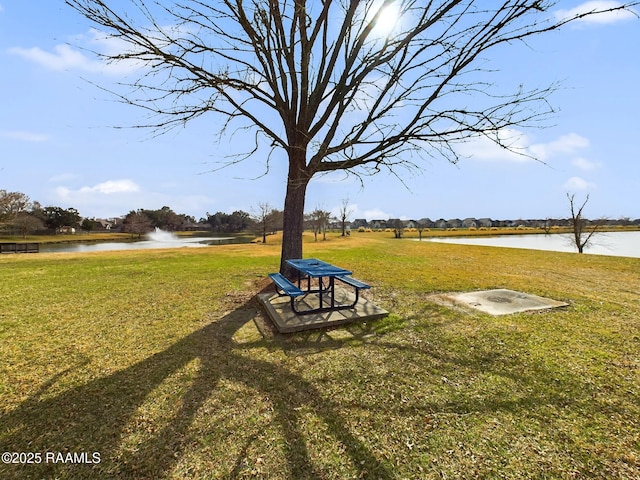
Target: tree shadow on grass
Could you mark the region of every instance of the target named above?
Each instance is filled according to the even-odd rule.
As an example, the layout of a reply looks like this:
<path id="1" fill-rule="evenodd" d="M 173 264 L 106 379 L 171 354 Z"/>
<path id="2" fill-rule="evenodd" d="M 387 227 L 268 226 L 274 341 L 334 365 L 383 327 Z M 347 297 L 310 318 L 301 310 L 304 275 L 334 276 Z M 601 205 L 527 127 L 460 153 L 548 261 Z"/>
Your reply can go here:
<path id="1" fill-rule="evenodd" d="M 381 419 L 392 414 L 411 419 L 441 413 L 458 415 L 479 412 L 504 410 L 513 413 L 532 410 L 534 416 L 538 405 L 575 408 L 576 399 L 585 398 L 584 384 L 572 376 L 555 381 L 556 373 L 545 365 L 529 361 L 521 367 L 522 359 L 506 357 L 488 346 L 484 349 L 448 351 L 446 337 L 437 337 L 432 341 L 440 347 L 392 342 L 391 338 L 377 336 L 380 330 L 399 328 L 411 319 L 397 318 L 367 325 L 355 324 L 332 331 L 320 330 L 292 336 L 282 336 L 264 331 L 269 322 L 260 324 L 256 297 L 236 299 L 237 308 L 160 352 L 122 370 L 56 394 L 50 391 L 65 371 L 46 381 L 36 393 L 13 410 L 0 415 L 0 446 L 3 452 L 66 452 L 85 453 L 100 452 L 100 464 L 41 463 L 28 465 L 0 465 L 0 479 L 55 478 L 160 478 L 183 473 L 175 471 L 188 463 L 196 442 L 196 454 L 203 456 L 200 426 L 217 441 L 228 435 L 231 453 L 217 462 L 217 473 L 211 473 L 210 478 L 242 478 L 251 470 L 247 460 L 253 450 L 275 451 L 257 443 L 266 441 L 260 429 L 267 428 L 277 431 L 278 441 L 276 465 L 281 471 L 269 470 L 272 477 L 316 479 L 328 477 L 315 459 L 317 455 L 306 423 L 309 414 L 323 423 L 321 435 L 330 436 L 321 445 L 340 445 L 340 461 L 362 478 L 394 478 L 394 469 L 354 433 L 340 405 L 317 386 L 268 357 L 251 354 L 258 349 L 278 350 L 291 355 L 313 354 L 371 340 L 371 347 L 387 354 L 402 355 L 405 368 L 411 360 L 422 368 L 433 366 L 433 388 L 438 388 L 439 378 L 445 374 L 452 382 L 460 370 L 471 372 L 466 377 L 473 378 L 486 371 L 505 377 L 508 385 L 529 386 L 554 381 L 558 384 L 542 392 L 522 390 L 522 394 L 503 398 L 491 391 L 477 391 L 478 395 L 456 394 L 457 388 L 439 387 L 448 394 L 433 398 L 408 397 L 408 402 L 394 405 L 373 402 L 362 405 Z M 229 422 L 223 411 L 231 395 L 227 395 L 230 383 L 251 392 L 251 399 L 268 402 L 271 417 L 252 424 L 250 419 Z M 154 393 L 171 382 L 179 383 L 175 408 L 168 408 L 166 401 L 157 412 L 143 412 Z M 241 328 L 253 321 L 268 339 L 239 342 Z M 145 422 L 144 414 L 169 416 Z M 229 431 L 239 424 L 248 428 L 241 432 Z M 202 417 L 215 416 L 202 427 Z M 358 363 L 355 367 L 367 370 L 367 365 Z M 213 398 L 221 407 L 210 407 Z M 223 451 L 225 447 L 216 445 L 215 452 Z M 215 415 L 224 419 L 217 424 Z M 382 386 L 381 378 L 372 378 Z M 430 374 L 422 373 L 426 381 Z"/>
<path id="2" fill-rule="evenodd" d="M 358 438 L 354 437 L 336 405 L 312 384 L 277 364 L 243 355 L 233 338 L 234 334 L 256 316 L 257 304 L 255 296 L 216 321 L 182 339 L 168 348 L 124 369 L 53 396 L 47 395 L 47 391 L 64 372 L 46 382 L 39 391 L 16 408 L 0 416 L 0 443 L 3 452 L 40 452 L 43 456 L 39 463 L 24 465 L 0 464 L 0 478 L 160 478 L 167 476 L 188 451 L 189 430 L 200 410 L 225 381 L 241 384 L 268 397 L 273 409 L 273 419 L 280 431 L 284 453 L 283 468 L 288 478 L 324 478 L 312 463 L 298 413 L 303 405 L 323 420 L 331 436 L 345 448 L 345 453 L 354 468 L 364 477 L 392 478 L 391 472 Z M 132 426 L 147 398 L 166 380 L 183 371 L 194 361 L 199 361 L 199 367 L 187 390 L 182 394 L 177 408 L 158 431 L 145 424 Z M 51 463 L 44 452 L 84 453 L 80 463 Z M 255 434 L 243 448 L 239 449 L 234 466 L 229 466 L 225 478 L 240 477 L 246 448 L 255 440 Z M 123 443 L 137 432 L 140 440 L 127 447 Z M 100 463 L 94 463 L 93 452 L 100 452 Z"/>

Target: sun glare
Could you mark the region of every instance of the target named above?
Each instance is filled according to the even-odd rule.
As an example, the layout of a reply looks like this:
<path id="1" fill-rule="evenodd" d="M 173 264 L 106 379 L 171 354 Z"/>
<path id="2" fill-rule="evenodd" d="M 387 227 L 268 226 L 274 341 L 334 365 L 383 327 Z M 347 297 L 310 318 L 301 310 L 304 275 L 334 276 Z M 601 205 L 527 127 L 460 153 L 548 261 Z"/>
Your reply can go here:
<path id="1" fill-rule="evenodd" d="M 377 36 L 386 36 L 392 33 L 398 23 L 399 19 L 399 8 L 395 5 L 388 5 L 381 10 L 373 30 Z"/>

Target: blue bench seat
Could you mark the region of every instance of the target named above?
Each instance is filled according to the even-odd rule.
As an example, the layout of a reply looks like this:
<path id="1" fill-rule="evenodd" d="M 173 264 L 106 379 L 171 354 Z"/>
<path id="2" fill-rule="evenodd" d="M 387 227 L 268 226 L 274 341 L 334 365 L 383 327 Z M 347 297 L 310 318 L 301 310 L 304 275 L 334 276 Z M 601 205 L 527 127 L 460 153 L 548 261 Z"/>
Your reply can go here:
<path id="1" fill-rule="evenodd" d="M 304 291 L 280 273 L 271 273 L 267 275 L 273 281 L 277 295 L 281 297 L 289 296 L 292 311 L 298 314 L 302 315 L 320 312 L 354 308 L 359 299 L 359 291 L 371 288 L 371 286 L 361 281 L 348 276 L 338 276 L 332 277 L 355 289 L 355 298 L 352 303 L 339 305 L 334 305 L 334 300 L 333 279 L 328 287 L 321 287 L 315 290 L 308 289 Z M 310 308 L 302 311 L 297 308 L 299 302 L 294 301 L 299 297 L 304 296 L 312 293 L 319 293 L 321 297 L 330 293 L 330 306 L 324 307 L 321 301 L 320 308 Z"/>
<path id="2" fill-rule="evenodd" d="M 296 313 L 301 313 L 296 307 L 294 302 L 295 298 L 306 294 L 297 286 L 280 273 L 270 273 L 268 275 L 274 283 L 276 292 L 279 296 L 290 296 L 290 301 L 291 309 Z"/>
<path id="3" fill-rule="evenodd" d="M 306 294 L 302 290 L 280 273 L 271 273 L 267 276 L 269 276 L 276 286 L 278 291 L 279 290 L 285 293 L 276 292 L 282 296 L 286 295 L 292 297 L 292 298 Z"/>
<path id="4" fill-rule="evenodd" d="M 348 307 L 354 307 L 359 300 L 359 294 L 360 290 L 363 290 L 371 288 L 371 286 L 361 281 L 348 276 L 343 276 L 335 278 L 346 284 L 349 285 L 355 289 L 355 299 L 353 303 Z"/>
<path id="5" fill-rule="evenodd" d="M 344 276 L 342 277 L 335 277 L 339 280 L 353 287 L 357 290 L 363 289 L 367 289 L 371 288 L 371 286 L 361 281 L 348 276 Z"/>

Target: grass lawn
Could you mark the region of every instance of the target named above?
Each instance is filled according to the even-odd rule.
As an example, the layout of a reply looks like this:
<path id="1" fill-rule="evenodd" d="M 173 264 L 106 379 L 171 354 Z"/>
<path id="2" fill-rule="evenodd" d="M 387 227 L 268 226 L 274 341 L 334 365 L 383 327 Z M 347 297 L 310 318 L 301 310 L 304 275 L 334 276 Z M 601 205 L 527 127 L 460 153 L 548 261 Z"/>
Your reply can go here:
<path id="1" fill-rule="evenodd" d="M 374 287 L 364 295 L 392 313 L 387 319 L 330 330 L 288 335 L 276 335 L 255 301 L 256 293 L 270 287 L 266 274 L 278 268 L 279 245 L 234 245 L 192 249 L 0 256 L 0 451 L 33 453 L 32 464 L 0 464 L 1 479 L 54 478 L 207 479 L 246 478 L 295 479 L 394 478 L 640 478 L 640 259 L 468 246 L 392 239 L 388 234 L 353 233 L 351 237 L 305 243 L 305 253 L 354 270 L 356 276 Z M 569 308 L 499 317 L 453 310 L 430 301 L 431 293 L 505 287 L 569 302 Z"/>

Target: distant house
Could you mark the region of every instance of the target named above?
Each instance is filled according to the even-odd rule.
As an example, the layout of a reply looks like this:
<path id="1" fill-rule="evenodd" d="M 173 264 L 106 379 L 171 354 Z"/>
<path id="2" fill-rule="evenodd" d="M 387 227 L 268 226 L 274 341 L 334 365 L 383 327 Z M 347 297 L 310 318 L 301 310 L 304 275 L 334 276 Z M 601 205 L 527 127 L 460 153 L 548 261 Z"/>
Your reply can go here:
<path id="1" fill-rule="evenodd" d="M 417 221 L 418 228 L 434 228 L 435 226 L 435 222 L 428 218 L 423 218 Z"/>
<path id="2" fill-rule="evenodd" d="M 76 229 L 73 227 L 67 226 L 63 226 L 58 229 L 58 233 L 65 234 L 74 234 L 76 233 Z"/>
<path id="3" fill-rule="evenodd" d="M 477 228 L 478 224 L 475 218 L 464 218 L 466 219 L 462 220 L 462 225 L 461 223 L 462 228 Z"/>
<path id="4" fill-rule="evenodd" d="M 487 217 L 482 218 L 476 220 L 478 221 L 476 222 L 478 227 L 490 228 L 490 227 L 494 226 L 493 223 L 492 219 Z"/>
<path id="5" fill-rule="evenodd" d="M 202 222 L 198 223 L 190 221 L 191 220 L 187 220 L 181 225 L 180 229 L 184 231 L 209 231 L 213 230 L 213 226 L 207 222 Z"/>
<path id="6" fill-rule="evenodd" d="M 113 227 L 113 223 L 105 219 L 95 219 L 96 225 L 95 231 L 111 231 Z"/>
<path id="7" fill-rule="evenodd" d="M 366 219 L 355 219 L 352 223 L 352 228 L 353 228 L 357 229 L 361 227 L 366 228 L 368 227 L 368 223 Z"/>
<path id="8" fill-rule="evenodd" d="M 447 227 L 450 228 L 461 228 L 462 226 L 462 220 L 455 218 L 456 219 L 451 219 L 447 220 Z"/>
<path id="9" fill-rule="evenodd" d="M 445 219 L 441 218 L 434 222 L 434 227 L 437 228 L 442 229 L 446 229 L 447 227 L 447 222 Z"/>

